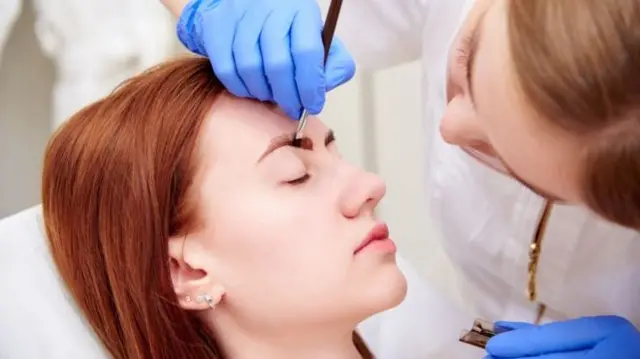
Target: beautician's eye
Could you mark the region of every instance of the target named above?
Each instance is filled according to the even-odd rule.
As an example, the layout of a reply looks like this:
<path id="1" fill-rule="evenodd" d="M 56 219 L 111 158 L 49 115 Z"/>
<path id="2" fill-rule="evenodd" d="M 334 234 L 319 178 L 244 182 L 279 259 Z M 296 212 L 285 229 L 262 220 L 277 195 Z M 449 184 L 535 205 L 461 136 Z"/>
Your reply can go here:
<path id="1" fill-rule="evenodd" d="M 310 179 L 310 175 L 308 174 L 303 175 L 303 176 L 291 181 L 287 181 L 288 184 L 294 185 L 298 185 L 303 184 L 306 182 Z"/>
<path id="2" fill-rule="evenodd" d="M 469 35 L 471 36 L 466 36 L 461 39 L 459 47 L 456 50 L 456 63 L 464 72 L 465 77 L 467 76 L 469 61 L 469 55 L 471 44 L 473 40 L 473 36 Z"/>
<path id="3" fill-rule="evenodd" d="M 469 60 L 468 51 L 464 48 L 459 48 L 457 49 L 456 60 L 456 65 L 462 70 L 465 77 L 467 76 L 468 68 L 468 58 Z"/>

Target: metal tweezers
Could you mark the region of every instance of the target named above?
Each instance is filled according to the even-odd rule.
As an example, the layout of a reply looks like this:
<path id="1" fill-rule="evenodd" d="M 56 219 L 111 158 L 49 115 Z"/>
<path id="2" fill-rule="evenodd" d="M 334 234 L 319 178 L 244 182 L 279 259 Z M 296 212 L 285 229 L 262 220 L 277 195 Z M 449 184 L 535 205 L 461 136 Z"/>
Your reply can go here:
<path id="1" fill-rule="evenodd" d="M 460 336 L 459 341 L 482 349 L 485 349 L 487 342 L 494 336 L 504 332 L 509 331 L 509 329 L 497 327 L 494 324 L 484 320 L 477 319 L 474 322 L 471 330 L 464 330 Z"/>
<path id="2" fill-rule="evenodd" d="M 330 6 L 322 33 L 322 37 L 324 48 L 324 62 L 326 63 L 331 45 L 334 35 L 343 1 L 341 0 L 331 0 Z M 294 143 L 299 143 L 302 136 L 302 131 L 306 125 L 308 114 L 307 110 L 304 109 L 299 120 L 294 140 Z"/>

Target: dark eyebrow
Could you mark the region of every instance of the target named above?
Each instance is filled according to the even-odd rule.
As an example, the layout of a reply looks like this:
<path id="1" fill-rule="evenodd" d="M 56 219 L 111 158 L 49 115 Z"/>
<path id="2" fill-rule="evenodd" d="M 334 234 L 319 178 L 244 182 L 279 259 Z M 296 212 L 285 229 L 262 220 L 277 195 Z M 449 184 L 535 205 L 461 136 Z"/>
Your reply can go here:
<path id="1" fill-rule="evenodd" d="M 474 29 L 469 39 L 469 46 L 467 60 L 467 80 L 469 88 L 470 96 L 473 103 L 475 103 L 473 92 L 473 73 L 477 53 L 482 32 L 482 27 L 483 21 L 487 11 L 484 11 L 482 15 L 478 19 Z"/>
<path id="2" fill-rule="evenodd" d="M 257 162 L 261 162 L 263 159 L 276 150 L 282 147 L 289 146 L 293 147 L 293 141 L 295 137 L 295 132 L 290 133 L 286 133 L 276 137 L 272 138 L 269 144 L 266 149 L 263 153 L 259 158 Z M 325 135 L 324 146 L 328 146 L 330 144 L 335 141 L 335 134 L 333 130 L 329 130 Z M 302 137 L 302 148 L 308 150 L 313 150 L 313 142 L 307 137 Z"/>

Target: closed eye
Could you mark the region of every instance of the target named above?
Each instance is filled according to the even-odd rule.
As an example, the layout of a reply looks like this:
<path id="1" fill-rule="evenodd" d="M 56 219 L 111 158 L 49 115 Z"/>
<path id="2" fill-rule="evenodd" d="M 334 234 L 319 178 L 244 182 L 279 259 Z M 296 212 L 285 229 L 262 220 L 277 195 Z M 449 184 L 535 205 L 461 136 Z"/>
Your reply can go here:
<path id="1" fill-rule="evenodd" d="M 308 174 L 304 174 L 304 175 L 296 179 L 289 181 L 287 181 L 287 184 L 294 185 L 300 185 L 305 183 L 312 177 Z"/>
<path id="2" fill-rule="evenodd" d="M 456 61 L 456 65 L 461 69 L 463 73 L 463 77 L 465 78 L 467 85 L 470 85 L 470 76 L 471 54 L 472 56 L 471 49 L 473 40 L 473 36 L 471 35 L 463 38 L 460 46 L 457 50 Z"/>
<path id="3" fill-rule="evenodd" d="M 294 186 L 298 186 L 306 183 L 313 177 L 309 173 L 305 173 L 304 175 L 297 178 L 293 180 L 287 181 L 284 183 Z M 324 141 L 324 146 L 327 147 L 335 142 L 335 136 L 334 132 L 330 130 L 326 133 Z M 305 137 L 303 140 L 308 140 L 305 142 L 303 142 L 301 149 L 306 150 L 313 150 L 313 144 L 310 139 Z"/>

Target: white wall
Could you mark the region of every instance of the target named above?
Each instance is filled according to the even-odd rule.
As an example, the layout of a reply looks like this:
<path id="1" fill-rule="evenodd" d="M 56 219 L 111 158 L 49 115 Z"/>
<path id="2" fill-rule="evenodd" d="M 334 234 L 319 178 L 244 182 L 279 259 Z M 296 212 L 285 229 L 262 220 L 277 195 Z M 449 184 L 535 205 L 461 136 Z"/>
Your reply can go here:
<path id="1" fill-rule="evenodd" d="M 51 94 L 55 76 L 52 63 L 41 54 L 34 32 L 34 15 L 30 6 L 25 5 L 20 19 L 15 26 L 0 59 L 0 218 L 18 210 L 39 202 L 40 175 L 44 148 L 50 132 Z"/>
<path id="2" fill-rule="evenodd" d="M 455 296 L 454 281 L 448 264 L 437 243 L 438 234 L 433 230 L 423 198 L 424 189 L 422 183 L 423 169 L 421 127 L 420 69 L 417 63 L 413 63 L 369 75 L 360 75 L 355 80 L 331 93 L 322 117 L 337 133 L 338 143 L 345 157 L 380 174 L 388 183 L 387 195 L 379 208 L 379 215 L 389 222 L 393 234 L 403 254 L 413 261 L 420 271 Z M 55 76 L 53 65 L 40 52 L 33 31 L 34 16 L 28 5 L 10 36 L 0 63 L 0 218 L 39 202 L 40 171 L 43 150 L 51 128 L 51 92 Z"/>

